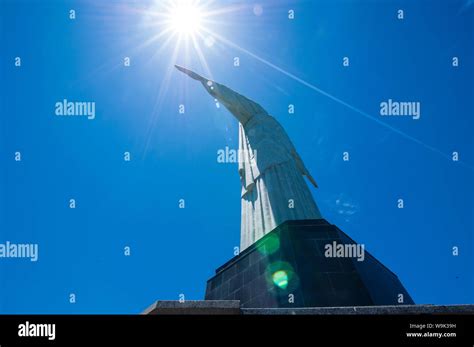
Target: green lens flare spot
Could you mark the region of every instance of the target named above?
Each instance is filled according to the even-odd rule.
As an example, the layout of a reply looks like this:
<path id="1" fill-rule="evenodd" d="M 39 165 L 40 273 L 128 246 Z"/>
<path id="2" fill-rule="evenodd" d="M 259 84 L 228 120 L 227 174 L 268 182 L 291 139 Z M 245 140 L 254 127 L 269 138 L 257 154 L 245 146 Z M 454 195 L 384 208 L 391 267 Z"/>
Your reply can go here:
<path id="1" fill-rule="evenodd" d="M 259 251 L 263 254 L 267 255 L 272 254 L 279 250 L 280 246 L 280 239 L 278 235 L 269 235 L 265 240 L 265 242 L 261 244 L 258 248 Z"/>
<path id="2" fill-rule="evenodd" d="M 267 267 L 265 274 L 267 285 L 277 289 L 278 293 L 285 293 L 296 290 L 299 286 L 299 280 L 297 275 L 294 271 L 292 265 L 287 262 L 283 261 L 275 261 L 277 262 L 270 263 Z"/>
<path id="3" fill-rule="evenodd" d="M 276 272 L 275 272 L 272 277 L 273 279 L 273 283 L 280 288 L 285 289 L 288 285 L 289 281 L 288 280 L 288 276 L 286 272 L 287 271 L 281 270 Z"/>

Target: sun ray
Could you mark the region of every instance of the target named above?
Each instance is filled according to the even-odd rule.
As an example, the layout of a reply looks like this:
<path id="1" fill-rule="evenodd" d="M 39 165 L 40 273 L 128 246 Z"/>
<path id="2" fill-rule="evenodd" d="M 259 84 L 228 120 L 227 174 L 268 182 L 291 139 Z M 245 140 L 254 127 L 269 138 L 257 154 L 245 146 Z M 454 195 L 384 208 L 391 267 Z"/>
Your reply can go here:
<path id="1" fill-rule="evenodd" d="M 248 5 L 232 5 L 234 6 L 229 6 L 217 9 L 207 11 L 202 14 L 204 19 L 209 18 L 214 18 L 217 16 L 225 14 L 232 13 L 246 9 L 250 6 Z"/>
<path id="2" fill-rule="evenodd" d="M 212 78 L 212 72 L 211 72 L 203 53 L 197 41 L 195 36 L 193 36 L 192 39 L 193 46 L 197 53 L 199 60 L 201 64 L 204 68 L 206 75 L 210 77 L 208 78 Z"/>
<path id="3" fill-rule="evenodd" d="M 215 21 L 217 16 L 234 12 L 249 6 L 232 6 L 221 8 L 211 8 L 212 0 L 204 2 L 188 0 L 175 0 L 166 2 L 162 1 L 156 3 L 154 7 L 142 13 L 147 16 L 147 28 L 158 31 L 158 34 L 154 35 L 138 46 L 137 49 L 141 49 L 166 38 L 157 50 L 150 60 L 152 61 L 156 55 L 163 52 L 170 42 L 176 43 L 170 58 L 171 64 L 166 70 L 161 82 L 146 131 L 143 156 L 147 154 L 154 129 L 159 118 L 159 112 L 168 90 L 171 75 L 178 56 L 186 66 L 192 65 L 196 58 L 210 79 L 213 75 L 201 46 L 202 41 L 210 48 L 212 44 L 208 44 L 209 36 L 205 37 L 203 33 L 210 32 L 212 38 L 216 35 L 207 28 L 213 24 L 223 24 L 225 20 Z"/>
<path id="4" fill-rule="evenodd" d="M 372 121 L 413 142 L 451 161 L 452 157 L 448 154 L 435 147 L 424 142 L 390 125 L 382 121 L 362 110 L 346 102 L 308 82 L 285 70 L 252 52 L 238 45 L 216 33 L 204 28 L 205 31 L 214 36 L 220 41 L 235 49 L 236 49 L 254 58 L 281 73 L 307 87 L 319 93 L 344 106 Z M 462 162 L 463 165 L 469 169 L 474 170 L 469 164 Z"/>
<path id="5" fill-rule="evenodd" d="M 162 102 L 169 88 L 169 83 L 171 75 L 174 70 L 174 63 L 173 63 L 176 59 L 180 49 L 181 44 L 181 40 L 178 40 L 171 57 L 171 62 L 166 70 L 165 75 L 161 82 L 156 100 L 155 101 L 149 122 L 149 125 L 146 130 L 145 143 L 143 152 L 143 156 L 146 156 L 150 144 L 151 136 L 155 128 Z M 171 42 L 172 35 L 170 39 Z"/>

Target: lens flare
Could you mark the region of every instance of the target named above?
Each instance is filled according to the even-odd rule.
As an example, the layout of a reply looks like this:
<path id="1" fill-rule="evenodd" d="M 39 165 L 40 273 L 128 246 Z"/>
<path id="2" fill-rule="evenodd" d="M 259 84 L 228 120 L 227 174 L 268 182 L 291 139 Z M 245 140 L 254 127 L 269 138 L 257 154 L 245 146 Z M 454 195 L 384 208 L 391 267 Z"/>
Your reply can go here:
<path id="1" fill-rule="evenodd" d="M 258 250 L 263 254 L 267 255 L 272 254 L 279 250 L 280 248 L 280 239 L 278 235 L 274 234 L 271 234 L 266 237 L 265 242 L 261 244 L 258 246 Z"/>
<path id="2" fill-rule="evenodd" d="M 277 260 L 277 261 L 270 263 L 265 271 L 266 275 L 267 284 L 273 286 L 277 288 L 279 293 L 282 294 L 290 292 L 296 290 L 299 286 L 299 279 L 297 275 L 294 270 L 293 266 L 289 263 L 285 261 Z M 273 258 L 273 255 L 269 256 Z"/>
<path id="3" fill-rule="evenodd" d="M 285 270 L 282 270 L 275 272 L 272 277 L 273 281 L 274 284 L 280 288 L 285 289 L 287 288 L 289 282 L 288 279 L 288 275 Z"/>

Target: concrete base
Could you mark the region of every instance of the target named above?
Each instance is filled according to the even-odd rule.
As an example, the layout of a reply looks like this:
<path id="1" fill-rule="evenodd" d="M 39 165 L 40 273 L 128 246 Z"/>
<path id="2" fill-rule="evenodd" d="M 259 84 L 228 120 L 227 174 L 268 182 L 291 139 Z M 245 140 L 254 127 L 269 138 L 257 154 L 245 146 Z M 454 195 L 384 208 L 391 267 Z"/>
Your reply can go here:
<path id="1" fill-rule="evenodd" d="M 240 302 L 237 300 L 212 300 L 206 301 L 201 300 L 197 301 L 186 301 L 182 302 L 178 301 L 157 301 L 146 309 L 142 314 L 151 315 L 155 314 L 170 315 L 231 315 L 240 314 Z"/>
<path id="2" fill-rule="evenodd" d="M 200 301 L 187 301 L 183 302 L 175 301 L 158 301 L 145 310 L 142 314 L 159 315 L 417 315 L 421 314 L 426 315 L 463 314 L 470 315 L 474 314 L 474 305 L 400 305 L 337 307 L 318 307 L 296 308 L 241 308 L 239 300 L 202 300 Z"/>
<path id="3" fill-rule="evenodd" d="M 387 305 L 383 306 L 365 306 L 343 307 L 325 307 L 303 308 L 298 308 L 292 309 L 288 308 L 266 309 L 241 309 L 241 314 L 254 315 L 416 315 L 421 314 L 426 315 L 461 314 L 474 314 L 474 305 Z"/>

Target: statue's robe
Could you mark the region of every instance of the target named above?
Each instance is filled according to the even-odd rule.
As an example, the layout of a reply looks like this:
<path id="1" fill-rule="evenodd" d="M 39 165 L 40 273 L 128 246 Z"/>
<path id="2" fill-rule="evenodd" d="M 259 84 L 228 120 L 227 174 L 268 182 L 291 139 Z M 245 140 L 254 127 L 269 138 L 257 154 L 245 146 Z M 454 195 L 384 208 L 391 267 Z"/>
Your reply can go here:
<path id="1" fill-rule="evenodd" d="M 238 169 L 241 182 L 241 251 L 248 247 L 286 220 L 318 219 L 322 218 L 319 210 L 303 177 L 305 175 L 316 188 L 316 183 L 308 171 L 282 126 L 258 104 L 239 94 L 227 87 L 214 82 L 202 83 L 208 92 L 230 111 L 239 120 L 239 164 Z"/>

